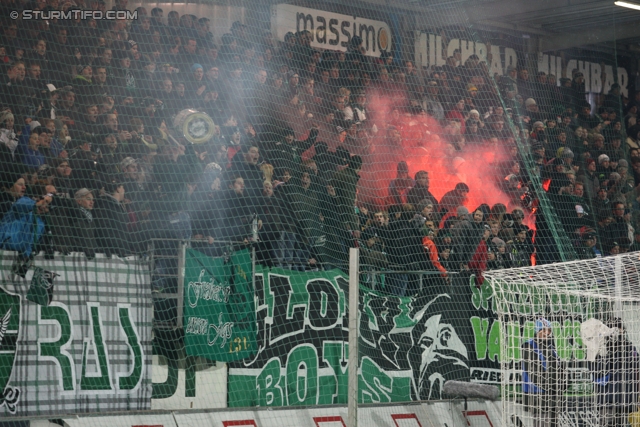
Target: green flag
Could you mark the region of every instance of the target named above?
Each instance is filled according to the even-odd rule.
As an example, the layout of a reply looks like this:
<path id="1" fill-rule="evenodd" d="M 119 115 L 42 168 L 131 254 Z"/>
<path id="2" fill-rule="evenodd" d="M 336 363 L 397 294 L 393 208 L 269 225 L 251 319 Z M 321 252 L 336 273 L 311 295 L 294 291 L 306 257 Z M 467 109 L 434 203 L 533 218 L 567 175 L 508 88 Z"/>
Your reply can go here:
<path id="1" fill-rule="evenodd" d="M 254 294 L 251 277 L 251 260 L 247 250 L 236 252 L 226 263 L 224 258 L 212 258 L 192 249 L 187 249 L 185 265 L 184 307 L 185 325 L 185 344 L 188 355 L 201 357 L 218 361 L 237 361 L 253 356 L 257 349 L 256 337 L 257 333 Z"/>

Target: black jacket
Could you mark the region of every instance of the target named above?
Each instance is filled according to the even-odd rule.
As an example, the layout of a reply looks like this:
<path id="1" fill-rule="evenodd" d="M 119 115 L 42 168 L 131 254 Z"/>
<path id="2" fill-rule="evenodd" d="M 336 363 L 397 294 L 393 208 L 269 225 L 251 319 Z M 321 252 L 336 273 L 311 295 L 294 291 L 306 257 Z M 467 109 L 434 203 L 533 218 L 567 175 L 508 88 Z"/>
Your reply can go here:
<path id="1" fill-rule="evenodd" d="M 284 170 L 288 170 L 292 176 L 297 177 L 301 176 L 302 164 L 301 157 L 302 153 L 311 147 L 315 142 L 318 133 L 318 129 L 312 129 L 308 138 L 303 141 L 294 140 L 290 145 L 284 141 L 269 142 L 265 144 L 265 156 L 270 163 L 274 166 L 275 177 L 282 177 Z"/>
<path id="2" fill-rule="evenodd" d="M 113 197 L 109 195 L 105 195 L 96 199 L 93 211 L 95 233 L 97 252 L 101 252 L 109 256 L 113 254 L 120 256 L 127 256 L 131 252 L 130 248 L 129 233 L 127 227 L 129 219 L 125 207 Z"/>
<path id="3" fill-rule="evenodd" d="M 81 208 L 73 199 L 59 201 L 61 205 L 56 214 L 51 219 L 51 226 L 53 246 L 54 250 L 62 253 L 77 252 L 84 252 L 87 258 L 91 259 L 95 257 L 97 244 L 95 236 L 95 220 L 91 211 L 87 215 L 87 211 Z"/>
<path id="4" fill-rule="evenodd" d="M 434 212 L 438 212 L 439 208 L 438 201 L 429 190 L 428 187 L 424 187 L 417 184 L 407 193 L 407 198 L 408 202 L 412 204 L 416 207 L 422 200 L 426 200 L 434 205 Z"/>

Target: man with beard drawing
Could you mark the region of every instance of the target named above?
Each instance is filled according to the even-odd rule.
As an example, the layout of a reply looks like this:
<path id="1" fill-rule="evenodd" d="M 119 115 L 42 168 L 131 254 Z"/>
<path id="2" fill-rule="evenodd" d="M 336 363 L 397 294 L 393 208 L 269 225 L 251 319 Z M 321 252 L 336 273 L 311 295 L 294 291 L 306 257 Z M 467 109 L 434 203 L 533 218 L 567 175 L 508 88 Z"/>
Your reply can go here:
<path id="1" fill-rule="evenodd" d="M 445 321 L 443 314 L 433 314 L 423 322 L 419 322 L 414 328 L 412 335 L 415 343 L 408 355 L 412 367 L 419 400 L 441 399 L 444 383 L 449 380 L 469 381 L 468 353 L 461 336 L 456 329 L 455 325 Z M 428 311 L 434 310 L 440 313 L 445 313 L 452 301 L 449 295 L 441 294 L 426 304 L 423 310 Z"/>
<path id="2" fill-rule="evenodd" d="M 557 427 L 558 413 L 562 405 L 562 396 L 565 390 L 566 371 L 557 354 L 553 341 L 551 324 L 547 319 L 539 318 L 535 323 L 535 336 L 522 345 L 522 390 L 524 397 L 525 408 L 532 413 L 535 427 Z"/>

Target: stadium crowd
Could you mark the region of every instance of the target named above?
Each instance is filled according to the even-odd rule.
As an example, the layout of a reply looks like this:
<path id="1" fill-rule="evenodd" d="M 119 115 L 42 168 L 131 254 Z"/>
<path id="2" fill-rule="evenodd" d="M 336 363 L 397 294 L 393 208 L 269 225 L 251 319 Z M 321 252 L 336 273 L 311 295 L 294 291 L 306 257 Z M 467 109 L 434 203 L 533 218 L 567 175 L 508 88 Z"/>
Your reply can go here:
<path id="1" fill-rule="evenodd" d="M 220 256 L 230 243 L 255 245 L 260 263 L 298 270 L 345 267 L 349 247 L 359 246 L 366 265 L 392 270 L 431 270 L 446 278 L 450 271 L 475 273 L 479 284 L 484 270 L 530 265 L 534 251 L 534 233 L 526 217 L 536 209 L 536 183 L 542 183 L 556 218 L 580 257 L 586 258 L 640 249 L 640 139 L 640 124 L 636 123 L 640 94 L 625 100 L 617 84 L 600 97 L 596 113 L 586 99 L 583 74 L 574 70 L 568 79 L 509 66 L 504 76 L 490 75 L 486 63 L 473 54 L 462 63 L 459 50 L 444 65 L 420 71 L 411 60 L 399 62 L 387 51 L 378 58 L 365 56 L 360 37 L 352 37 L 346 52 L 313 50 L 310 32 L 289 33 L 279 44 L 268 30 L 256 35 L 237 21 L 216 45 L 208 19 L 168 12 L 140 7 L 136 21 L 5 20 L 0 41 L 0 162 L 2 173 L 0 204 L 2 248 L 20 251 L 26 259 L 38 252 L 125 255 L 145 253 L 149 239 L 193 239 L 200 250 Z M 450 171 L 455 175 L 458 159 L 475 150 L 500 151 L 500 160 L 483 166 L 495 172 L 495 184 L 511 200 L 508 204 L 465 206 L 473 186 L 461 181 L 439 199 L 430 192 L 430 183 L 440 178 L 426 166 L 411 172 L 406 150 L 439 146 L 448 158 Z M 188 108 L 206 112 L 216 124 L 214 137 L 202 144 L 189 144 L 172 130 L 175 115 Z M 380 157 L 393 164 L 395 176 L 383 201 L 362 200 L 357 196 L 361 172 L 375 171 Z M 25 5 L 3 1 L 1 17 L 25 7 L 43 11 L 80 8 L 106 10 L 103 0 L 34 0 Z M 413 282 L 399 276 L 391 291 L 400 295 L 415 291 Z M 127 0 L 116 0 L 115 10 L 127 9 Z"/>

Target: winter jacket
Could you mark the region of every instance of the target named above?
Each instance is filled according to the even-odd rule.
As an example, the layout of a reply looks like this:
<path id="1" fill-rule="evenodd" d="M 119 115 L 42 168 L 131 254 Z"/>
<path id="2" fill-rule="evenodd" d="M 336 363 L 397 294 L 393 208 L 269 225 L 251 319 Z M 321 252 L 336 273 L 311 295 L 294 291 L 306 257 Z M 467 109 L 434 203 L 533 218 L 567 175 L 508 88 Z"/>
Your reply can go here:
<path id="1" fill-rule="evenodd" d="M 302 164 L 301 156 L 303 152 L 309 149 L 315 143 L 318 133 L 318 129 L 312 129 L 307 139 L 303 141 L 299 141 L 295 140 L 290 144 L 284 141 L 279 141 L 265 144 L 265 157 L 274 167 L 274 172 L 276 177 L 282 177 L 284 170 L 288 170 L 292 176 L 297 177 L 301 176 Z"/>
<path id="2" fill-rule="evenodd" d="M 470 215 L 466 215 L 459 220 L 455 225 L 453 229 L 453 240 L 454 252 L 456 255 L 456 261 L 460 264 L 466 264 L 470 262 L 481 240 L 484 233 L 484 224 L 472 221 Z"/>
<path id="3" fill-rule="evenodd" d="M 356 230 L 358 226 L 357 216 L 355 210 L 356 191 L 358 182 L 360 178 L 358 174 L 352 169 L 348 167 L 334 174 L 329 184 L 335 188 L 337 199 L 336 211 L 338 211 L 343 223 L 347 230 Z"/>
<path id="4" fill-rule="evenodd" d="M 110 195 L 104 195 L 97 199 L 92 212 L 95 220 L 95 234 L 97 246 L 97 251 L 105 254 L 110 257 L 113 254 L 120 256 L 125 256 L 131 253 L 129 235 L 127 227 L 129 219 L 128 213 L 123 205 Z"/>
<path id="5" fill-rule="evenodd" d="M 57 219 L 57 225 L 52 233 L 54 250 L 64 253 L 75 252 L 84 252 L 87 258 L 91 259 L 95 257 L 96 250 L 95 227 L 95 222 L 93 217 L 93 213 L 82 208 L 73 200 L 64 201 L 69 205 L 66 210 L 62 209 Z"/>
<path id="6" fill-rule="evenodd" d="M 627 407 L 637 403 L 639 390 L 638 381 L 640 377 L 640 359 L 637 351 L 630 341 L 625 338 L 619 338 L 615 341 L 610 338 L 606 346 L 606 355 L 597 354 L 595 362 L 590 364 L 599 406 L 620 406 Z"/>
<path id="7" fill-rule="evenodd" d="M 437 247 L 430 237 L 426 236 L 422 238 L 422 243 L 426 254 L 433 265 L 437 270 L 441 272 L 442 277 L 447 277 L 447 271 L 442 265 L 439 260 Z"/>
<path id="8" fill-rule="evenodd" d="M 35 246 L 41 238 L 45 227 L 45 223 L 41 217 L 37 215 L 35 201 L 27 197 L 22 197 L 15 202 L 11 207 L 10 211 L 3 217 L 0 223 L 0 247 L 5 250 L 16 251 L 26 257 L 31 256 Z"/>
<path id="9" fill-rule="evenodd" d="M 546 343 L 533 339 L 529 339 L 522 347 L 522 368 L 523 378 L 522 391 L 526 394 L 544 394 L 549 395 L 548 399 L 561 395 L 564 388 L 562 367 L 555 348 L 552 342 Z M 552 341 L 553 337 L 547 340 Z"/>

